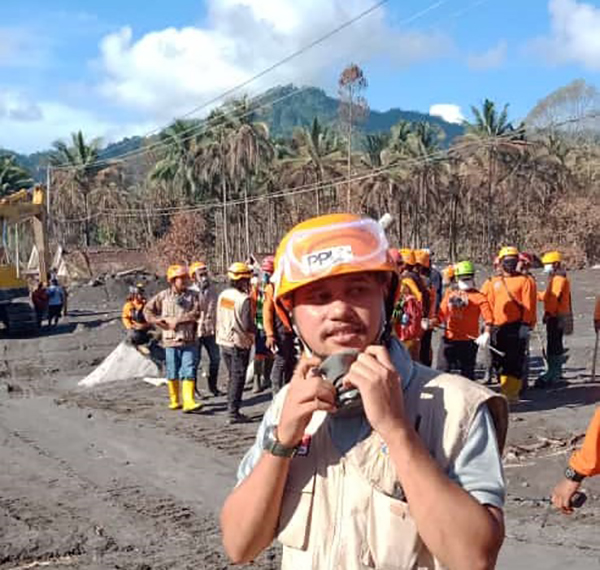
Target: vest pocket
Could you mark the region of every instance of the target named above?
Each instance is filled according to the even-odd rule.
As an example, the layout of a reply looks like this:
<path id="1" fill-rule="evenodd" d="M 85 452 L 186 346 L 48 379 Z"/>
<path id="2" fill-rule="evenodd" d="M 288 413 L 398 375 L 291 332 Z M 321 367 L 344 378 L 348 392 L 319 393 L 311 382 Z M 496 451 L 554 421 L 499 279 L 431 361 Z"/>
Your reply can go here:
<path id="1" fill-rule="evenodd" d="M 289 485 L 289 480 L 284 493 L 278 526 L 278 540 L 285 546 L 305 551 L 308 547 L 311 519 L 313 506 L 315 482 L 315 475 L 313 474 L 305 483 L 303 487 L 293 486 Z"/>
<path id="2" fill-rule="evenodd" d="M 419 552 L 422 544 L 406 502 L 393 498 L 373 489 L 370 504 L 367 515 L 367 547 L 363 553 L 362 561 L 367 567 L 384 570 L 409 570 L 416 568 Z"/>

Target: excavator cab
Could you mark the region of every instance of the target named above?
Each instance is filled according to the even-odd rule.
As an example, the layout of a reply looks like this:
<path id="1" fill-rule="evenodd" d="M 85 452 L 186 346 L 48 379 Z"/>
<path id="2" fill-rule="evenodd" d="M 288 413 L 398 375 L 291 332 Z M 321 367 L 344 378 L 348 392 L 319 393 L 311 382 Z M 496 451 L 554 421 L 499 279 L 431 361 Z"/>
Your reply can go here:
<path id="1" fill-rule="evenodd" d="M 39 263 L 39 278 L 45 281 L 47 273 L 47 251 L 46 213 L 43 187 L 37 185 L 32 192 L 21 190 L 0 200 L 0 231 L 2 232 L 0 250 L 0 322 L 9 334 L 31 334 L 37 330 L 37 323 L 34 311 L 29 299 L 29 288 L 27 280 L 20 276 L 18 228 L 12 235 L 17 237 L 9 240 L 10 234 L 17 226 L 30 226 L 33 236 L 33 242 L 37 248 Z"/>

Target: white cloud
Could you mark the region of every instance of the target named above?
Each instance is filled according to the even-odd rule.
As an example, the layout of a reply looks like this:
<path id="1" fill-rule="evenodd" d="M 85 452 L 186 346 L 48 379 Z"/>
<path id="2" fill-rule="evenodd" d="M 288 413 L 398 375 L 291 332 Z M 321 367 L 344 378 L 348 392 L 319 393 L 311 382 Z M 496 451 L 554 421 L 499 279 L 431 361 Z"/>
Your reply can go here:
<path id="1" fill-rule="evenodd" d="M 481 54 L 470 54 L 467 58 L 467 65 L 474 70 L 486 70 L 498 68 L 503 64 L 506 59 L 507 51 L 507 41 L 502 40 L 497 44 Z"/>
<path id="2" fill-rule="evenodd" d="M 451 104 L 445 104 L 435 104 L 430 106 L 429 113 L 431 115 L 440 117 L 446 121 L 451 123 L 455 123 L 459 124 L 463 122 L 465 118 L 463 114 L 459 105 Z"/>
<path id="3" fill-rule="evenodd" d="M 22 93 L 2 91 L 0 95 L 0 147 L 23 153 L 28 153 L 43 149 L 49 148 L 52 142 L 59 138 L 67 139 L 73 131 L 82 130 L 87 138 L 102 137 L 104 143 L 116 141 L 124 137 L 145 132 L 149 129 L 149 124 L 123 124 L 104 119 L 90 111 L 51 101 L 30 101 Z"/>
<path id="4" fill-rule="evenodd" d="M 131 28 L 127 27 L 104 37 L 100 45 L 100 66 L 105 75 L 100 91 L 113 102 L 143 111 L 158 119 L 170 118 L 203 102 L 250 78 L 279 59 L 295 51 L 371 5 L 369 0 L 219 0 L 207 0 L 208 14 L 206 27 L 169 28 L 152 32 L 135 39 Z M 386 11 L 380 9 L 318 46 L 279 68 L 251 87 L 254 91 L 280 83 L 318 83 L 326 70 L 330 79 L 344 64 L 360 58 L 360 65 L 374 57 L 383 57 L 398 65 L 406 65 L 448 53 L 452 43 L 447 37 L 433 33 L 428 34 L 394 28 L 387 22 Z"/>
<path id="5" fill-rule="evenodd" d="M 531 48 L 554 64 L 573 63 L 579 64 L 592 71 L 600 71 L 600 8 L 588 3 L 571 0 L 549 0 L 548 7 L 550 15 L 551 25 L 550 33 L 546 37 L 538 38 L 529 43 Z"/>

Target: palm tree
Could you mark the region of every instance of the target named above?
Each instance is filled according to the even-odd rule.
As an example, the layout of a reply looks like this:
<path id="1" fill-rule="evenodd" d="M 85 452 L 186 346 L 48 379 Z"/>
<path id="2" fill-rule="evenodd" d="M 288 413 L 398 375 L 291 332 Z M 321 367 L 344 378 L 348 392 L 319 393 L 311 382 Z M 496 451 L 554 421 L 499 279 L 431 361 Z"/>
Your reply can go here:
<path id="1" fill-rule="evenodd" d="M 496 191 L 499 185 L 499 170 L 502 154 L 516 149 L 523 138 L 523 130 L 514 128 L 508 119 L 508 104 L 505 104 L 501 111 L 497 110 L 495 102 L 485 99 L 480 110 L 474 106 L 470 107 L 474 118 L 472 122 L 465 121 L 464 125 L 466 132 L 463 143 L 466 143 L 464 154 L 474 158 L 478 168 L 486 171 L 486 179 L 487 194 L 485 202 L 484 233 L 485 238 L 484 249 L 488 255 L 495 244 L 493 224 L 495 212 Z"/>
<path id="2" fill-rule="evenodd" d="M 248 200 L 249 191 L 253 181 L 262 169 L 273 161 L 275 154 L 275 149 L 269 138 L 269 131 L 266 124 L 255 120 L 255 114 L 250 109 L 250 103 L 246 97 L 230 103 L 235 123 L 229 138 L 229 172 L 234 185 L 238 190 L 243 187 L 244 203 L 244 219 L 246 250 L 246 256 L 250 257 L 250 234 Z"/>
<path id="3" fill-rule="evenodd" d="M 293 135 L 292 146 L 294 157 L 281 160 L 279 165 L 281 172 L 280 179 L 283 186 L 293 186 L 311 184 L 317 184 L 316 197 L 316 208 L 317 214 L 321 214 L 321 195 L 323 183 L 329 180 L 339 178 L 343 172 L 344 162 L 342 142 L 335 132 L 321 124 L 315 116 L 309 129 L 305 127 L 296 130 Z"/>
<path id="4" fill-rule="evenodd" d="M 161 183 L 171 188 L 173 192 L 190 204 L 199 197 L 199 180 L 197 175 L 196 162 L 198 152 L 203 140 L 203 136 L 199 131 L 200 122 L 196 120 L 184 120 L 178 119 L 159 134 L 159 139 L 163 145 L 163 156 L 155 165 L 150 174 L 150 180 Z"/>
<path id="5" fill-rule="evenodd" d="M 95 177 L 106 165 L 98 162 L 99 154 L 100 139 L 96 138 L 87 143 L 82 132 L 71 133 L 71 145 L 59 140 L 53 143 L 54 151 L 50 159 L 51 163 L 67 173 L 69 178 L 73 183 L 71 187 L 74 192 L 70 197 L 66 197 L 69 202 L 76 203 L 81 197 L 83 202 L 84 232 L 86 248 L 90 246 L 91 240 L 90 209 L 89 199 Z"/>
<path id="6" fill-rule="evenodd" d="M 14 156 L 4 155 L 6 156 L 0 156 L 0 197 L 5 196 L 18 190 L 24 187 L 28 187 L 32 185 L 33 181 L 28 171 L 17 164 Z"/>

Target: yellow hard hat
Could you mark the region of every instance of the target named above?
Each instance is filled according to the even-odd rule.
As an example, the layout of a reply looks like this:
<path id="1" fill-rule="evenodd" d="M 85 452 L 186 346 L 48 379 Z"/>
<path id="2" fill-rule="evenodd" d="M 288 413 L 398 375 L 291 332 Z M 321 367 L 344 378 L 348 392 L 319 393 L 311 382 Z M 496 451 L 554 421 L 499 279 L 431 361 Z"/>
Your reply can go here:
<path id="1" fill-rule="evenodd" d="M 505 257 L 514 256 L 518 256 L 519 254 L 518 248 L 517 248 L 513 246 L 506 246 L 501 249 L 498 255 L 499 260 L 501 260 Z"/>
<path id="2" fill-rule="evenodd" d="M 562 256 L 560 252 L 558 251 L 551 251 L 546 253 L 542 256 L 542 260 L 541 260 L 544 265 L 549 264 L 557 263 L 562 261 Z"/>
<path id="3" fill-rule="evenodd" d="M 205 273 L 209 270 L 208 269 L 205 263 L 200 261 L 191 264 L 189 268 L 189 274 L 190 278 L 194 278 L 195 277 L 197 272 L 199 271 L 201 273 Z"/>
<path id="4" fill-rule="evenodd" d="M 419 250 L 416 250 L 414 253 L 416 263 L 424 267 L 429 268 L 431 264 L 429 251 L 423 249 Z"/>
<path id="5" fill-rule="evenodd" d="M 181 277 L 187 277 L 188 273 L 187 269 L 185 265 L 174 264 L 170 266 L 167 270 L 167 279 L 169 282 L 176 278 Z"/>
<path id="6" fill-rule="evenodd" d="M 282 240 L 278 247 L 275 259 L 275 273 L 272 280 L 275 285 L 275 298 L 280 303 L 290 299 L 289 294 L 302 287 L 329 277 L 362 272 L 385 272 L 394 273 L 396 268 L 390 257 L 388 250 L 389 246 L 383 229 L 375 220 L 351 214 L 329 214 L 307 220 L 295 226 Z"/>
<path id="7" fill-rule="evenodd" d="M 252 271 L 249 266 L 245 263 L 241 262 L 235 262 L 228 268 L 227 275 L 229 279 L 235 281 L 243 279 L 250 279 L 252 276 Z"/>
<path id="8" fill-rule="evenodd" d="M 399 251 L 403 263 L 407 265 L 416 265 L 417 262 L 414 250 L 407 248 L 401 248 Z"/>

